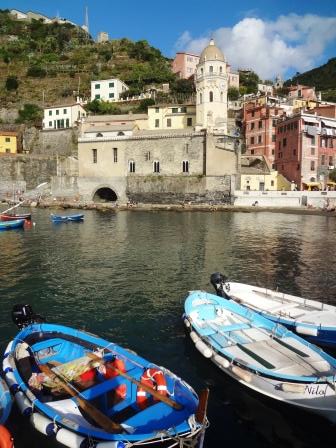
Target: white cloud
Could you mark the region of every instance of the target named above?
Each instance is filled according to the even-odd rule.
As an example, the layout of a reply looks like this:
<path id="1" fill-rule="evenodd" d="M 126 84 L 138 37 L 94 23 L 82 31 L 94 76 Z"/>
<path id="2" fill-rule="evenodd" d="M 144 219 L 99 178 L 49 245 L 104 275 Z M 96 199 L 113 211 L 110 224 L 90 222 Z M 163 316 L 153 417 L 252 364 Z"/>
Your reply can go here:
<path id="1" fill-rule="evenodd" d="M 258 18 L 245 18 L 230 28 L 219 28 L 211 33 L 217 44 L 223 51 L 227 60 L 235 68 L 250 68 L 257 72 L 259 76 L 265 79 L 273 78 L 278 74 L 285 75 L 289 71 L 297 71 L 302 72 L 316 66 L 328 45 L 336 40 L 336 17 L 322 17 L 310 14 L 300 16 L 296 14 L 290 14 L 286 16 L 280 16 L 274 21 L 268 21 Z M 177 41 L 176 48 L 180 51 L 189 51 L 199 54 L 209 42 L 210 35 L 194 38 L 186 30 Z"/>

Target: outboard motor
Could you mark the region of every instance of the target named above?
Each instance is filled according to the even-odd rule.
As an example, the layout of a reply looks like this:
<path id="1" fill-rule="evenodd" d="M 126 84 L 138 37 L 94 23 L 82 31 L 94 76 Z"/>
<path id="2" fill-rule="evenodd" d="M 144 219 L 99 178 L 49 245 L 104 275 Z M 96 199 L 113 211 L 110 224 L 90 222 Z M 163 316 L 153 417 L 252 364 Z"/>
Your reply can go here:
<path id="1" fill-rule="evenodd" d="M 13 306 L 12 313 L 12 319 L 13 321 L 17 326 L 20 330 L 25 327 L 31 324 L 45 321 L 45 319 L 41 316 L 34 313 L 32 307 L 28 304 L 22 305 L 24 304 L 18 304 Z"/>
<path id="2" fill-rule="evenodd" d="M 218 272 L 211 274 L 210 280 L 215 289 L 217 295 L 226 299 L 230 299 L 230 296 L 227 294 L 230 290 L 230 286 L 227 282 L 228 279 L 224 275 L 219 272 Z"/>

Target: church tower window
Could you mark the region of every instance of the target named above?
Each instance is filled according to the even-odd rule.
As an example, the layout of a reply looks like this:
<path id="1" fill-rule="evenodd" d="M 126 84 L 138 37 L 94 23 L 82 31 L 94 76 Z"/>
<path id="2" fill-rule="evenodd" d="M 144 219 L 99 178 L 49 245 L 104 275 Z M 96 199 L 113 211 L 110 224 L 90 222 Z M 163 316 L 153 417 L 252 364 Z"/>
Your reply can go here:
<path id="1" fill-rule="evenodd" d="M 209 102 L 213 102 L 213 93 L 211 90 L 209 93 Z"/>
<path id="2" fill-rule="evenodd" d="M 210 66 L 209 68 L 209 72 L 212 73 L 213 73 L 213 66 Z"/>

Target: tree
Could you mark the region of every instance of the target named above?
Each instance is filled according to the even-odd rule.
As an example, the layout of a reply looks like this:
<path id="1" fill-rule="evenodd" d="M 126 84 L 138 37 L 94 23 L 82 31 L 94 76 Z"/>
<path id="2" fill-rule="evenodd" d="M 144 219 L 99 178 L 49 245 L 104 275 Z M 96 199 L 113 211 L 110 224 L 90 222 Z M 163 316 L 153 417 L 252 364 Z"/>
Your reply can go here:
<path id="1" fill-rule="evenodd" d="M 19 116 L 17 120 L 15 121 L 18 123 L 36 123 L 41 121 L 43 114 L 43 113 L 42 109 L 38 106 L 34 104 L 24 104 L 23 108 L 18 111 Z"/>
<path id="2" fill-rule="evenodd" d="M 240 94 L 239 91 L 236 87 L 229 87 L 228 90 L 228 99 L 232 101 L 234 101 L 238 100 Z"/>
<path id="3" fill-rule="evenodd" d="M 139 105 L 136 110 L 136 111 L 141 113 L 142 112 L 147 113 L 148 109 L 148 107 L 154 105 L 155 103 L 155 101 L 151 98 L 148 98 L 141 100 Z"/>
<path id="4" fill-rule="evenodd" d="M 335 182 L 336 182 L 336 169 L 334 169 L 330 171 L 329 174 L 329 180 Z"/>
<path id="5" fill-rule="evenodd" d="M 19 83 L 16 76 L 8 76 L 6 80 L 5 86 L 6 90 L 11 91 L 15 91 L 18 89 Z"/>
<path id="6" fill-rule="evenodd" d="M 172 93 L 178 93 L 191 94 L 195 92 L 195 85 L 193 79 L 188 78 L 190 79 L 179 79 L 172 83 L 171 88 Z"/>

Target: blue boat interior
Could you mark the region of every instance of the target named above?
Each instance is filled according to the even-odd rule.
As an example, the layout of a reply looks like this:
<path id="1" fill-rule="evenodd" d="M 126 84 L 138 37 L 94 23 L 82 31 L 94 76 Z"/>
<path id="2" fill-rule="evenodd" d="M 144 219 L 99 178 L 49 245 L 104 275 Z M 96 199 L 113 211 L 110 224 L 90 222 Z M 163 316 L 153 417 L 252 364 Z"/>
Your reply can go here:
<path id="1" fill-rule="evenodd" d="M 117 423 L 129 425 L 134 428 L 132 435 L 134 438 L 138 434 L 148 434 L 168 428 L 175 428 L 180 431 L 189 429 L 187 419 L 197 409 L 197 399 L 179 379 L 173 375 L 165 374 L 166 385 L 170 398 L 182 404 L 182 409 L 178 410 L 147 393 L 146 407 L 142 408 L 137 404 L 137 394 L 139 385 L 131 379 L 139 381 L 146 370 L 156 366 L 125 350 L 113 344 L 113 352 L 105 349 L 102 362 L 106 364 L 116 359 L 122 360 L 126 377 L 118 373 L 108 379 L 98 372 L 89 385 L 79 381 L 75 378 L 67 381 L 80 393 L 80 397 L 88 401 L 100 411 Z M 71 335 L 54 332 L 33 332 L 23 339 L 29 348 L 30 358 L 16 359 L 17 369 L 26 386 L 32 374 L 41 372 L 39 365 L 47 364 L 56 374 L 61 367 L 63 372 L 65 367 L 75 365 L 77 360 L 82 361 L 89 354 L 103 348 L 91 341 L 85 340 Z M 39 400 L 44 406 L 60 400 L 71 399 L 70 395 L 65 392 L 55 394 L 46 386 L 39 392 L 33 391 Z M 84 417 L 93 425 L 98 426 L 84 413 Z M 118 392 L 120 388 L 122 389 L 122 398 Z"/>

